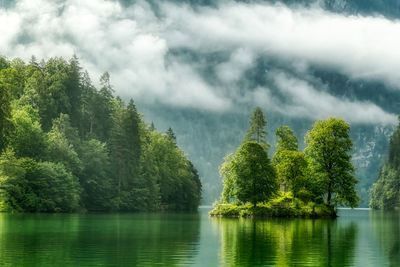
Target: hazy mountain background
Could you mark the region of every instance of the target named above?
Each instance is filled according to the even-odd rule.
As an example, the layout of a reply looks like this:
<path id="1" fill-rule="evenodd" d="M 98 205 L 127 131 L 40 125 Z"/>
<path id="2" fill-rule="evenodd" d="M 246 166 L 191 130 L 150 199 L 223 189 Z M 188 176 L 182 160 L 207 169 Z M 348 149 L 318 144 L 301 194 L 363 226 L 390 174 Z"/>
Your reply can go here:
<path id="1" fill-rule="evenodd" d="M 367 206 L 369 188 L 376 180 L 382 160 L 387 150 L 387 140 L 397 122 L 400 94 L 400 21 L 400 1 L 391 0 L 261 1 L 195 0 L 179 1 L 110 1 L 94 0 L 82 2 L 77 0 L 22 0 L 18 1 L 0 1 L 0 53 L 10 58 L 17 57 L 29 59 L 32 54 L 40 58 L 55 56 L 71 57 L 74 53 L 80 58 L 82 67 L 88 70 L 93 80 L 97 81 L 101 72 L 109 71 L 116 91 L 126 99 L 133 97 L 146 121 L 153 121 L 157 129 L 166 130 L 170 125 L 176 133 L 179 145 L 185 150 L 199 170 L 203 184 L 203 204 L 209 204 L 219 197 L 221 184 L 217 169 L 226 154 L 232 152 L 240 143 L 248 127 L 248 119 L 255 105 L 262 106 L 268 121 L 269 143 L 274 144 L 274 132 L 281 125 L 290 125 L 301 141 L 316 119 L 337 116 L 346 119 L 352 125 L 352 136 L 355 144 L 353 158 L 359 181 L 358 189 L 362 198 L 361 206 Z M 271 145 L 270 156 L 275 151 Z"/>

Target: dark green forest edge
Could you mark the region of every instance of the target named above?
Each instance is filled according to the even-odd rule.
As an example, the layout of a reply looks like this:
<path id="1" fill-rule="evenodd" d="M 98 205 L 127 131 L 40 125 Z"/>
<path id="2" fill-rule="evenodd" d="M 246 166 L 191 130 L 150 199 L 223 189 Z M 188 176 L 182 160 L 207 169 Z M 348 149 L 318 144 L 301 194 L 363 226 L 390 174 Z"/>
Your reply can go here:
<path id="1" fill-rule="evenodd" d="M 370 207 L 374 209 L 389 210 L 400 209 L 400 123 L 399 124 L 390 138 L 389 143 L 389 148 L 388 155 L 382 167 L 381 168 L 377 182 L 372 186 L 370 197 Z"/>
<path id="2" fill-rule="evenodd" d="M 220 201 L 215 203 L 210 215 L 215 216 L 247 217 L 252 216 L 287 217 L 336 217 L 337 206 L 357 207 L 359 199 L 354 188 L 358 181 L 354 176 L 354 168 L 351 162 L 351 156 L 352 142 L 349 136 L 350 127 L 343 119 L 332 118 L 315 122 L 312 129 L 306 134 L 305 141 L 307 146 L 303 152 L 298 151 L 298 141 L 290 127 L 282 126 L 276 132 L 277 139 L 276 150 L 271 161 L 268 156 L 269 145 L 266 141 L 266 121 L 261 109 L 256 108 L 250 120 L 250 127 L 240 147 L 232 154 L 227 155 L 224 162 L 220 168 L 220 173 L 223 178 L 224 187 Z"/>
<path id="3" fill-rule="evenodd" d="M 157 132 L 153 124 L 146 125 L 132 100 L 125 104 L 120 98 L 115 97 L 108 73 L 101 75 L 99 90 L 94 87 L 87 72 L 82 71 L 76 56 L 67 61 L 61 58 L 52 58 L 46 61 L 37 62 L 34 56 L 28 64 L 18 58 L 10 61 L 0 56 L 0 211 L 17 212 L 78 212 L 89 211 L 98 212 L 121 211 L 185 210 L 196 210 L 200 202 L 201 194 L 201 185 L 197 171 L 182 150 L 177 146 L 175 136 L 171 128 L 165 133 Z"/>

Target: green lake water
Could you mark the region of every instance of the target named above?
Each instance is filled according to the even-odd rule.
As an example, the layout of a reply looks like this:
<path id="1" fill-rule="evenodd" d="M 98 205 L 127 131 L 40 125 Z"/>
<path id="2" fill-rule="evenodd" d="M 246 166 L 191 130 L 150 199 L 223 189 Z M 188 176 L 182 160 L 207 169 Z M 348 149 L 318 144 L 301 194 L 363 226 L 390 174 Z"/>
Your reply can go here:
<path id="1" fill-rule="evenodd" d="M 400 266 L 400 213 L 389 213 L 365 210 L 340 210 L 339 218 L 334 220 L 322 219 L 313 220 L 307 219 L 240 219 L 210 218 L 207 213 L 209 209 L 201 207 L 196 214 L 32 214 L 10 214 L 0 213 L 0 266 L 364 266 Z"/>

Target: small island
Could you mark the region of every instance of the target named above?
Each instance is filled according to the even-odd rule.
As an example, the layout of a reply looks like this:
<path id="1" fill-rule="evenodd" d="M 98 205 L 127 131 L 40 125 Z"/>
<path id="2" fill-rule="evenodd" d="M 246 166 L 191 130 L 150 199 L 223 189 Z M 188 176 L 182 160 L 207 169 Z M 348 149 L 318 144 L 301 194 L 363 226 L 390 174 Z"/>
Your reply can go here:
<path id="1" fill-rule="evenodd" d="M 349 136 L 350 127 L 344 120 L 337 118 L 331 118 L 315 122 L 312 129 L 306 134 L 305 141 L 306 147 L 303 152 L 298 150 L 298 140 L 293 131 L 287 126 L 280 127 L 276 132 L 277 141 L 276 150 L 271 161 L 268 156 L 269 145 L 266 140 L 267 133 L 265 129 L 267 123 L 261 108 L 257 107 L 250 120 L 250 127 L 241 145 L 236 152 L 225 157 L 225 162 L 221 165 L 220 170 L 224 186 L 220 200 L 214 204 L 214 209 L 210 212 L 210 216 L 237 217 L 292 217 L 315 218 L 337 218 L 337 206 L 356 207 L 359 200 L 355 188 L 358 181 L 354 176 L 354 168 L 351 162 L 352 141 Z"/>

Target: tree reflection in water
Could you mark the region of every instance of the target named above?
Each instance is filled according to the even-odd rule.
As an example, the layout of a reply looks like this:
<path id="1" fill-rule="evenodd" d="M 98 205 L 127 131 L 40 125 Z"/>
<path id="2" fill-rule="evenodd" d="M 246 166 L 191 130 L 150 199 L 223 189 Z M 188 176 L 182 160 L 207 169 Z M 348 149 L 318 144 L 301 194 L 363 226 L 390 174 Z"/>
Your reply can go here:
<path id="1" fill-rule="evenodd" d="M 307 219 L 250 219 L 242 218 L 238 219 L 222 218 L 212 218 L 212 222 L 221 234 L 220 264 L 224 266 L 293 266 L 297 265 L 306 266 L 350 266 L 353 264 L 355 249 L 355 242 L 358 230 L 357 225 L 353 222 L 344 222 L 338 223 L 338 220 L 330 220 L 319 219 L 315 220 Z"/>

